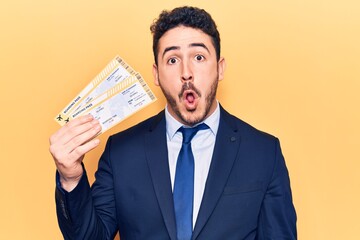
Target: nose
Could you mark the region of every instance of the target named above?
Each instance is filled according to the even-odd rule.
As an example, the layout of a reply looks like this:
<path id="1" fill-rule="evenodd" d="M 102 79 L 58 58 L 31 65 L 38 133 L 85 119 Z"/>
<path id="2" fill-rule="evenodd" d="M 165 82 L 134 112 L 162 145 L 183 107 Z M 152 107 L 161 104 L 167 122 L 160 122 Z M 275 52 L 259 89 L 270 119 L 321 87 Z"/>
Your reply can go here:
<path id="1" fill-rule="evenodd" d="M 190 65 L 187 61 L 183 61 L 182 67 L 182 71 L 181 76 L 182 81 L 186 81 L 193 80 L 193 75 L 192 70 Z"/>

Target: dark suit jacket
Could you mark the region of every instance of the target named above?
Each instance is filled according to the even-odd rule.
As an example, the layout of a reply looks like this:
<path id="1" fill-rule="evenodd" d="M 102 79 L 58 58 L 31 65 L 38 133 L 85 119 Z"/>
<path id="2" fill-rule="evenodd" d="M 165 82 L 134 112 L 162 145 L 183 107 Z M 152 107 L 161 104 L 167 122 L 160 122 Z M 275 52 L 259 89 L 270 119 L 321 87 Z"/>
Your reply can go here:
<path id="1" fill-rule="evenodd" d="M 122 240 L 149 240 L 176 239 L 176 228 L 167 152 L 166 131 L 164 111 L 157 115 L 127 130 L 110 137 L 99 163 L 95 181 L 91 190 L 85 173 L 78 186 L 68 194 L 58 186 L 56 192 L 58 222 L 65 239 L 113 239 L 118 229 Z M 284 239 L 296 239 L 296 213 L 293 205 L 288 174 L 278 141 L 275 137 L 259 131 L 228 113 L 221 107 L 220 122 L 212 160 L 202 202 L 194 229 L 193 238 L 198 240 L 265 239 L 279 240 Z"/>

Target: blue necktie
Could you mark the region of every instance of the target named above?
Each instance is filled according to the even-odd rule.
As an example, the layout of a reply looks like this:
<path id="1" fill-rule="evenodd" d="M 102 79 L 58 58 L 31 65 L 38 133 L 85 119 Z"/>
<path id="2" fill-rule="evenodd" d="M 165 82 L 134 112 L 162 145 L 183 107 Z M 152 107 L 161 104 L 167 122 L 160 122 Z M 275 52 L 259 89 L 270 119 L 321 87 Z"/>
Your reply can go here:
<path id="1" fill-rule="evenodd" d="M 194 187 L 194 159 L 191 147 L 191 139 L 196 135 L 197 131 L 209 128 L 206 124 L 203 123 L 193 128 L 185 128 L 181 127 L 178 131 L 182 132 L 183 138 L 182 146 L 178 158 L 176 168 L 175 181 L 173 195 L 175 212 L 177 229 L 177 240 L 190 240 L 192 236 L 193 203 Z"/>

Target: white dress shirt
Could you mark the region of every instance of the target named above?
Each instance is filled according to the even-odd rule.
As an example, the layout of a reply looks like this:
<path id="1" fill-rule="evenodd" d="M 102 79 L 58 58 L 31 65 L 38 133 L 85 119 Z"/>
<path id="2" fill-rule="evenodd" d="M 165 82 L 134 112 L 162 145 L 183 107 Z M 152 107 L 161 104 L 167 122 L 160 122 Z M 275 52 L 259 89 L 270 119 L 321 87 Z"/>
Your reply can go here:
<path id="1" fill-rule="evenodd" d="M 194 191 L 193 214 L 193 228 L 194 228 L 201 203 L 210 166 L 214 148 L 216 136 L 218 129 L 220 118 L 220 112 L 219 103 L 217 103 L 216 110 L 207 118 L 203 122 L 209 126 L 209 129 L 198 131 L 191 141 L 191 145 L 195 163 L 194 172 Z M 183 125 L 170 115 L 166 106 L 165 110 L 166 128 L 167 136 L 168 158 L 172 189 L 174 188 L 174 183 L 177 159 L 182 145 L 182 133 L 177 131 Z"/>

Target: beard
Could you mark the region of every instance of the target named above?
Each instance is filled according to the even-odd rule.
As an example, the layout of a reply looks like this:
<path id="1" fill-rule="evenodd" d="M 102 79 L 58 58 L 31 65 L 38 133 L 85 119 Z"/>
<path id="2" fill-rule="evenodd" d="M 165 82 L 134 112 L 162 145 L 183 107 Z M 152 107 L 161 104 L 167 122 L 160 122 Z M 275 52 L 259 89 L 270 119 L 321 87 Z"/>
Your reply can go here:
<path id="1" fill-rule="evenodd" d="M 209 114 L 212 105 L 215 100 L 218 84 L 218 76 L 213 82 L 210 87 L 210 91 L 205 97 L 205 106 L 203 110 L 200 109 L 201 112 L 197 113 L 196 112 L 199 106 L 194 110 L 188 111 L 190 110 L 184 110 L 187 112 L 181 112 L 179 108 L 178 104 L 175 98 L 167 91 L 163 88 L 161 84 L 161 80 L 159 78 L 159 85 L 169 105 L 173 111 L 183 124 L 190 126 L 192 126 L 205 120 L 205 119 Z M 191 90 L 195 92 L 201 98 L 201 92 L 196 88 L 192 82 L 185 82 L 182 87 L 182 89 L 177 96 L 180 102 L 183 95 L 184 91 Z"/>

